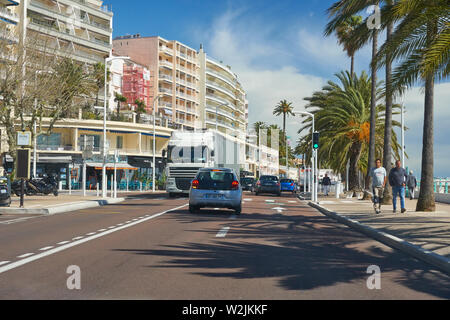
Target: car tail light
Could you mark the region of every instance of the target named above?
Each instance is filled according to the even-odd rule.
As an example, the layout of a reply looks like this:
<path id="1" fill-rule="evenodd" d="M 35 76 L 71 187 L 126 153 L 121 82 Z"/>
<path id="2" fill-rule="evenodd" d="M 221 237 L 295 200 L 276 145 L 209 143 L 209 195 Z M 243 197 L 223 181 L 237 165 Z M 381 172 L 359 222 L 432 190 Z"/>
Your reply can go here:
<path id="1" fill-rule="evenodd" d="M 280 186 L 281 185 L 279 181 L 277 184 L 277 186 Z"/>
<path id="2" fill-rule="evenodd" d="M 232 190 L 237 190 L 239 187 L 239 182 L 237 181 L 233 181 L 231 186 Z"/>
<path id="3" fill-rule="evenodd" d="M 261 184 L 260 180 L 259 182 L 258 180 L 257 185 L 260 186 Z"/>
<path id="4" fill-rule="evenodd" d="M 199 180 L 196 179 L 192 181 L 192 187 L 193 189 L 197 189 L 199 185 Z"/>
<path id="5" fill-rule="evenodd" d="M 294 185 L 294 183 L 291 183 L 290 186 L 293 187 Z"/>

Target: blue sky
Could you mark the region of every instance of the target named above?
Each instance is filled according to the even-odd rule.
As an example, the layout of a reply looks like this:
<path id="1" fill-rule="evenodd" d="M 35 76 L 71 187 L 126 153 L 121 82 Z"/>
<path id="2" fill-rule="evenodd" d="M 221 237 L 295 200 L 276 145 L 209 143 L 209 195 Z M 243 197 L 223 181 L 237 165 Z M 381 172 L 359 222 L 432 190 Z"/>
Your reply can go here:
<path id="1" fill-rule="evenodd" d="M 134 0 L 107 0 L 103 3 L 112 7 L 114 14 L 114 36 L 139 33 L 143 36 L 151 36 L 158 35 L 170 40 L 177 40 L 197 50 L 202 43 L 208 54 L 229 64 L 238 76 L 248 94 L 250 123 L 257 121 L 282 124 L 282 120 L 274 118 L 272 114 L 273 107 L 282 99 L 291 100 L 297 110 L 303 110 L 305 103 L 303 99 L 322 87 L 329 79 L 333 79 L 336 72 L 349 68 L 350 61 L 338 45 L 335 36 L 323 38 L 323 29 L 327 21 L 325 10 L 334 2 L 326 0 L 280 0 L 276 1 L 260 0 L 233 0 L 223 1 L 201 0 L 160 1 Z M 435 158 L 435 176 L 450 176 L 449 162 L 450 156 L 450 129 L 447 124 L 450 118 L 450 110 L 447 106 L 450 99 L 450 82 L 436 85 Z M 406 126 L 410 128 L 406 135 L 406 150 L 410 157 L 407 161 L 408 166 L 420 175 L 422 143 L 423 95 L 421 88 L 417 87 L 409 91 L 405 97 L 406 113 Z M 358 73 L 368 69 L 371 53 L 367 46 L 357 53 L 355 68 Z M 294 139 L 298 139 L 299 119 L 292 118 L 287 121 L 288 134 Z M 384 74 L 380 71 L 379 78 L 383 78 Z"/>

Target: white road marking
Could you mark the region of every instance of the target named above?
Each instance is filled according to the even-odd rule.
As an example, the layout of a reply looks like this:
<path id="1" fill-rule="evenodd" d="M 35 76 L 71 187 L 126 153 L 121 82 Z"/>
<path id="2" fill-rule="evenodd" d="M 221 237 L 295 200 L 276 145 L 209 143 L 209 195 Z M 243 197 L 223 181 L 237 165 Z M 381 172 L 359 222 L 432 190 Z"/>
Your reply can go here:
<path id="1" fill-rule="evenodd" d="M 63 245 L 68 243 L 71 241 L 61 241 L 63 242 L 59 242 L 58 245 Z"/>
<path id="2" fill-rule="evenodd" d="M 275 202 L 275 200 L 265 200 L 265 202 L 271 203 Z"/>
<path id="3" fill-rule="evenodd" d="M 24 258 L 34 255 L 34 253 L 28 253 L 18 256 L 18 258 Z"/>
<path id="4" fill-rule="evenodd" d="M 0 266 L 6 264 L 10 262 L 11 261 L 0 261 Z"/>
<path id="5" fill-rule="evenodd" d="M 246 201 L 253 201 L 253 199 L 251 198 L 246 198 L 242 200 Z"/>
<path id="6" fill-rule="evenodd" d="M 336 202 L 334 201 L 320 201 L 321 204 L 336 204 Z"/>
<path id="7" fill-rule="evenodd" d="M 286 211 L 286 209 L 279 207 L 275 207 L 277 208 L 272 208 L 272 209 L 277 211 L 278 213 L 282 213 L 285 209 Z"/>
<path id="8" fill-rule="evenodd" d="M 102 229 L 98 230 L 98 232 L 102 232 L 108 230 L 106 229 Z"/>
<path id="9" fill-rule="evenodd" d="M 38 254 L 28 257 L 24 259 L 11 263 L 7 264 L 0 268 L 0 274 L 37 260 L 68 249 L 75 246 L 97 239 L 110 234 L 133 226 L 161 216 L 169 212 L 177 210 L 185 207 L 189 204 L 186 204 L 181 206 L 171 209 L 165 211 L 151 216 L 140 221 L 132 223 L 110 230 L 88 237 L 84 238 L 80 240 L 71 242 L 67 244 L 60 246 Z"/>
<path id="10" fill-rule="evenodd" d="M 83 238 L 82 236 L 78 236 L 80 237 L 76 237 L 72 239 L 74 241 L 79 240 Z"/>
<path id="11" fill-rule="evenodd" d="M 119 223 L 121 224 L 117 224 L 117 226 L 121 226 L 125 224 L 123 223 Z"/>
<path id="12" fill-rule="evenodd" d="M 91 233 L 86 234 L 86 236 L 90 236 L 95 234 L 95 232 L 91 232 Z"/>
<path id="13" fill-rule="evenodd" d="M 38 250 L 42 251 L 45 251 L 53 248 L 53 246 L 49 246 L 47 247 L 45 247 Z"/>
<path id="14" fill-rule="evenodd" d="M 297 201 L 287 201 L 290 203 L 297 203 Z"/>
<path id="15" fill-rule="evenodd" d="M 217 208 L 214 208 L 215 211 L 216 209 L 216 211 L 221 209 Z"/>
<path id="16" fill-rule="evenodd" d="M 231 227 L 225 227 L 223 228 L 217 233 L 216 238 L 225 238 L 226 235 L 230 228 Z"/>

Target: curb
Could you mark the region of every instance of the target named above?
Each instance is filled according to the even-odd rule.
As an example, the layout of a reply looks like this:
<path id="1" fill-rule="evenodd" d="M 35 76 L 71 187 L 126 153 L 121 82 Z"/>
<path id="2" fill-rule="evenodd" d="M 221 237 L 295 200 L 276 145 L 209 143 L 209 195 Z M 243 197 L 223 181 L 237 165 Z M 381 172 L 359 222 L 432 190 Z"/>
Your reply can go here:
<path id="1" fill-rule="evenodd" d="M 118 198 L 116 199 L 110 199 L 94 200 L 82 201 L 77 203 L 63 204 L 46 208 L 38 209 L 14 208 L 4 208 L 0 209 L 0 214 L 27 214 L 48 215 L 52 215 L 62 213 L 92 208 L 114 204 L 116 204 L 125 201 L 125 198 Z"/>
<path id="2" fill-rule="evenodd" d="M 318 210 L 325 215 L 354 229 L 388 246 L 399 250 L 433 266 L 450 275 L 450 260 L 442 256 L 430 251 L 387 233 L 378 230 L 363 224 L 355 220 L 343 216 L 335 212 L 329 210 L 317 204 L 308 201 L 308 205 Z"/>

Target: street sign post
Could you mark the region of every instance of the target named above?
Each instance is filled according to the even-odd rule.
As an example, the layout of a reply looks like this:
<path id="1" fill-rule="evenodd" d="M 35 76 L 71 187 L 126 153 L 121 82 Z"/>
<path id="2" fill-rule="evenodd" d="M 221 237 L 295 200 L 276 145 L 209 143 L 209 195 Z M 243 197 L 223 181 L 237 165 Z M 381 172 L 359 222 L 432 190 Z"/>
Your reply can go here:
<path id="1" fill-rule="evenodd" d="M 20 203 L 20 207 L 23 208 L 24 206 L 25 180 L 29 179 L 30 173 L 30 166 L 31 150 L 28 148 L 24 149 L 18 149 L 17 151 L 16 170 L 16 178 L 22 179 L 21 180 L 21 188 Z M 30 136 L 30 140 L 31 142 L 31 138 Z"/>

